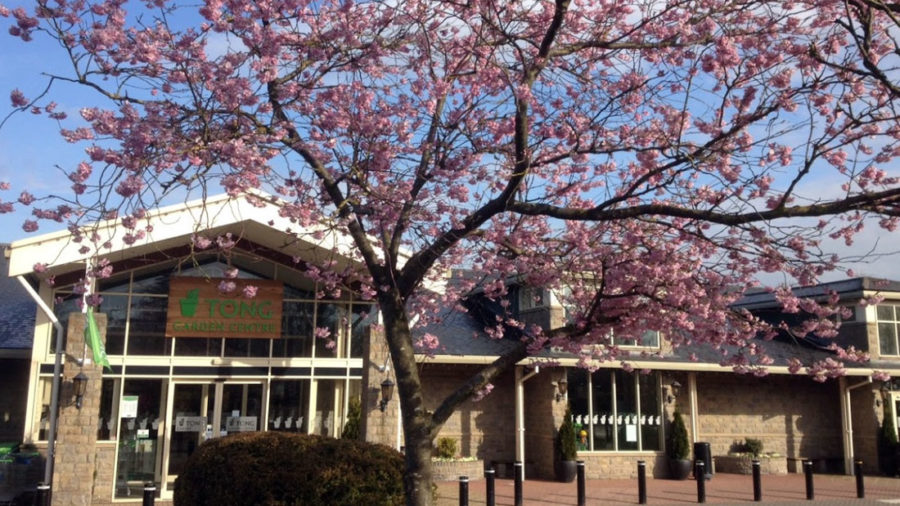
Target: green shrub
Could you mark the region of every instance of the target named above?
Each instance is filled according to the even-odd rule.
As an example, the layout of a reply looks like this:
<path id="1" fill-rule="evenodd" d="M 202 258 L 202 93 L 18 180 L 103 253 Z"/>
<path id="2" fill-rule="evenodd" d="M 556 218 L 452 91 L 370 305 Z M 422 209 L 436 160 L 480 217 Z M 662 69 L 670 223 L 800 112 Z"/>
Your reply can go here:
<path id="1" fill-rule="evenodd" d="M 556 445 L 558 454 L 557 457 L 559 461 L 573 461 L 577 458 L 576 435 L 570 406 L 567 406 L 563 421 L 560 426 L 557 435 Z"/>
<path id="2" fill-rule="evenodd" d="M 342 439 L 360 439 L 361 411 L 361 403 L 359 398 L 355 397 L 350 399 L 348 406 L 347 421 L 342 431 L 341 436 Z"/>
<path id="3" fill-rule="evenodd" d="M 745 438 L 744 445 L 745 451 L 755 457 L 759 457 L 763 451 L 763 444 L 761 440 L 757 439 L 749 438 Z"/>
<path id="4" fill-rule="evenodd" d="M 683 460 L 688 458 L 690 453 L 689 442 L 687 430 L 684 422 L 681 413 L 676 411 L 674 414 L 668 441 L 667 450 L 669 457 L 676 460 Z"/>
<path id="5" fill-rule="evenodd" d="M 382 505 L 399 505 L 404 503 L 403 474 L 403 458 L 401 454 L 387 447 L 349 439 L 336 439 L 310 435 L 276 432 L 254 432 L 230 435 L 203 443 L 188 459 L 175 484 L 174 503 L 179 506 L 229 505 L 234 506 L 289 506 L 321 504 L 354 506 L 359 504 Z"/>
<path id="6" fill-rule="evenodd" d="M 456 440 L 449 438 L 439 438 L 437 443 L 436 454 L 437 457 L 443 459 L 452 459 L 456 457 L 457 451 L 457 447 Z"/>

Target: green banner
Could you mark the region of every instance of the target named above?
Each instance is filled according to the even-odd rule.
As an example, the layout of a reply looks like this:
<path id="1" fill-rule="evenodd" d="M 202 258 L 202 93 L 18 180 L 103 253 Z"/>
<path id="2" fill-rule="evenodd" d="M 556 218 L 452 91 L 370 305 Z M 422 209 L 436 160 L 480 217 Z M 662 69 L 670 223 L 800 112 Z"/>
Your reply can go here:
<path id="1" fill-rule="evenodd" d="M 108 361 L 105 347 L 99 335 L 99 330 L 93 315 L 93 308 L 89 307 L 86 314 L 87 324 L 84 332 L 86 341 L 90 347 L 92 351 L 95 363 L 103 366 L 107 369 L 111 371 L 111 367 Z"/>

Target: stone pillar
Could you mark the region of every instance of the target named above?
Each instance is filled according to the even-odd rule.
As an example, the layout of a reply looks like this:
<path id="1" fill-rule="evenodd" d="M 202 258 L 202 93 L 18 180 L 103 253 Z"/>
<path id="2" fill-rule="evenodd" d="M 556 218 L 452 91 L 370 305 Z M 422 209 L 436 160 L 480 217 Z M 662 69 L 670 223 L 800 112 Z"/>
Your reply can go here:
<path id="1" fill-rule="evenodd" d="M 82 313 L 72 313 L 69 318 L 66 339 L 66 350 L 60 394 L 60 401 L 53 480 L 52 499 L 53 506 L 86 506 L 92 503 L 93 479 L 95 468 L 96 446 L 102 377 L 102 369 L 93 362 L 90 349 L 85 353 L 84 329 L 87 321 Z M 76 408 L 72 380 L 81 371 L 89 378 L 81 409 Z M 107 322 L 106 315 L 94 313 L 95 319 L 100 331 L 101 339 L 105 342 Z M 91 358 L 91 363 L 82 367 L 76 362 L 83 357 Z"/>
<path id="2" fill-rule="evenodd" d="M 392 400 L 388 403 L 384 412 L 380 410 L 381 394 L 381 384 L 384 380 L 389 379 L 396 382 L 388 348 L 383 332 L 372 327 L 364 351 L 364 359 L 362 403 L 361 431 L 366 441 L 386 445 L 397 449 L 399 419 L 399 396 L 396 386 Z"/>

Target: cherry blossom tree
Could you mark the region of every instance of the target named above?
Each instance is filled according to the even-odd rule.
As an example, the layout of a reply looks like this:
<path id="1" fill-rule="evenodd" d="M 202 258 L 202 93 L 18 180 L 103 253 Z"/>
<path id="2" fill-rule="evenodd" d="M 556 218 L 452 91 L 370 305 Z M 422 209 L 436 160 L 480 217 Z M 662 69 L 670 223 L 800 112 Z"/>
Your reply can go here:
<path id="1" fill-rule="evenodd" d="M 431 446 L 441 426 L 461 402 L 490 390 L 491 381 L 512 365 L 549 345 L 580 354 L 584 366 L 625 357 L 608 339 L 657 328 L 671 342 L 707 344 L 732 350 L 725 362 L 739 371 L 758 372 L 770 361 L 754 336 L 767 326 L 729 307 L 765 273 L 782 273 L 785 279 L 805 286 L 841 263 L 828 246 L 836 238 L 849 244 L 864 225 L 894 232 L 900 212 L 900 184 L 887 169 L 900 151 L 894 70 L 880 66 L 895 48 L 896 12 L 873 0 L 762 1 L 694 0 L 623 2 L 593 0 L 462 1 L 208 0 L 197 5 L 164 0 L 39 0 L 32 5 L 0 7 L 10 22 L 9 34 L 26 42 L 42 36 L 55 40 L 72 65 L 51 72 L 47 89 L 11 91 L 11 107 L 56 120 L 66 141 L 85 145 L 85 158 L 69 167 L 70 195 L 33 195 L 26 190 L 2 208 L 30 207 L 34 216 L 23 225 L 31 233 L 43 219 L 67 225 L 86 248 L 104 249 L 81 227 L 92 220 L 118 218 L 133 241 L 149 233 L 145 212 L 165 199 L 223 189 L 238 199 L 254 188 L 272 194 L 298 228 L 325 224 L 352 238 L 362 271 L 334 273 L 324 264 L 309 273 L 336 286 L 349 275 L 378 304 L 397 380 L 406 446 L 408 504 L 431 502 Z M 519 346 L 457 387 L 432 413 L 426 410 L 415 354 L 440 346 L 432 335 L 414 339 L 413 326 L 435 321 L 435 306 L 457 306 L 473 289 L 505 306 L 509 279 L 556 290 L 572 310 L 565 327 L 547 330 L 528 327 L 503 314 L 487 330 L 490 337 L 519 336 Z M 58 86 L 87 87 L 103 105 L 82 108 L 79 118 L 67 118 L 51 99 Z M 770 287 L 787 310 L 827 316 L 835 310 L 798 299 L 784 287 Z M 463 279 L 438 294 L 425 286 L 460 265 L 483 275 L 479 280 Z M 841 374 L 840 364 L 791 364 L 819 378 Z M 823 318 L 796 330 L 833 336 L 834 324 Z M 195 247 L 216 247 L 198 223 Z"/>

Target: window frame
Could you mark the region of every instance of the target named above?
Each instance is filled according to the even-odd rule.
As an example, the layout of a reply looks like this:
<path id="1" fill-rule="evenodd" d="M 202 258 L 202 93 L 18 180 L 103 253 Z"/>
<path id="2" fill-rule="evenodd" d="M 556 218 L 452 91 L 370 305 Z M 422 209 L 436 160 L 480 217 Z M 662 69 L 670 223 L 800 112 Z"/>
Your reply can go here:
<path id="1" fill-rule="evenodd" d="M 896 357 L 900 357 L 900 328 L 900 318 L 898 318 L 898 312 L 900 312 L 900 306 L 893 304 L 879 304 L 874 307 L 875 317 L 875 325 L 878 342 L 879 356 Z M 882 324 L 893 325 L 893 353 L 884 351 L 883 339 L 881 326 Z M 890 308 L 892 312 L 892 319 L 881 319 L 879 308 Z"/>

